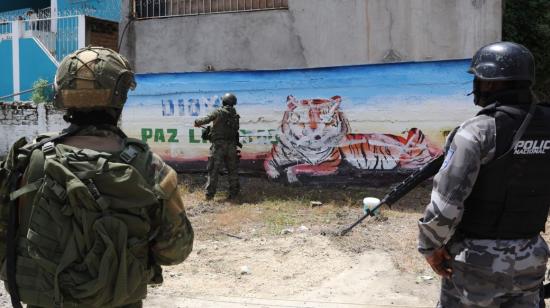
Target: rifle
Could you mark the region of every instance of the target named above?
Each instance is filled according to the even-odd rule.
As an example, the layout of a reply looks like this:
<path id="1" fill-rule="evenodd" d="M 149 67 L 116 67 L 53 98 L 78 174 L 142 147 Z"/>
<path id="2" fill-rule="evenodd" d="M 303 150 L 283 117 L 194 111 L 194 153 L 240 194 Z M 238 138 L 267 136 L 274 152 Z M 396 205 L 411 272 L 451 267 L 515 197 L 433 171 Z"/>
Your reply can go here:
<path id="1" fill-rule="evenodd" d="M 375 211 L 383 205 L 385 204 L 390 206 L 399 200 L 409 192 L 425 180 L 435 175 L 441 167 L 444 161 L 444 155 L 440 155 L 432 160 L 424 166 L 410 175 L 403 181 L 384 196 L 380 203 L 371 209 L 366 209 L 366 213 L 360 218 L 348 227 L 338 232 L 338 235 L 343 236 L 369 216 L 374 216 Z"/>
<path id="2" fill-rule="evenodd" d="M 235 139 L 237 145 L 241 150 L 243 146 L 241 142 L 240 141 L 240 135 L 237 130 L 236 139 L 236 141 Z M 240 150 L 238 150 L 238 154 L 240 155 Z"/>
<path id="3" fill-rule="evenodd" d="M 210 141 L 211 139 L 211 126 L 200 126 L 201 129 L 202 127 L 201 134 L 201 139 L 204 141 Z"/>
<path id="4" fill-rule="evenodd" d="M 212 126 L 206 126 L 206 127 L 201 125 L 200 128 L 202 129 L 201 132 L 201 139 L 205 141 L 211 141 L 212 135 Z M 239 148 L 242 148 L 243 146 L 239 139 L 239 138 L 238 134 L 236 138 L 236 143 Z"/>

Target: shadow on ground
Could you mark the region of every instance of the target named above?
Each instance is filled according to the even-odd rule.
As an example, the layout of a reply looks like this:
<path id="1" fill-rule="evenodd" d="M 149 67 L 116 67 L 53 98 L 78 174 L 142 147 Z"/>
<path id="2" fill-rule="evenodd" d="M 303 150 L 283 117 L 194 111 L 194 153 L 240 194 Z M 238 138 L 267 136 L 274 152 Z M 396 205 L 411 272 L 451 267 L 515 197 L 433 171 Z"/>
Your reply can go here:
<path id="1" fill-rule="evenodd" d="M 240 176 L 241 194 L 233 203 L 240 204 L 255 204 L 267 202 L 288 202 L 304 204 L 308 204 L 312 201 L 318 201 L 324 204 L 331 204 L 337 207 L 361 207 L 363 197 L 376 197 L 382 199 L 391 189 L 396 184 L 375 187 L 361 183 L 349 182 L 345 184 L 339 183 L 330 184 L 326 182 L 320 183 L 294 184 L 275 182 L 260 176 Z M 395 210 L 405 212 L 422 213 L 429 200 L 431 181 L 426 181 L 410 192 L 398 202 L 391 207 Z M 206 174 L 179 174 L 179 182 L 189 193 L 202 194 L 206 183 Z M 219 180 L 217 198 L 226 198 L 228 189 L 227 176 L 220 176 Z"/>
<path id="2" fill-rule="evenodd" d="M 325 235 L 329 242 L 340 250 L 353 254 L 360 254 L 371 249 L 379 249 L 400 257 L 394 259 L 397 268 L 414 272 L 423 268 L 425 262 L 415 251 L 417 232 L 416 222 L 421 216 L 429 200 L 431 188 L 430 180 L 421 184 L 389 209 L 384 206 L 381 216 L 369 217 L 345 236 L 335 236 L 343 229 L 363 215 L 362 206 L 362 198 L 369 196 L 382 198 L 392 187 L 371 187 L 364 185 L 345 185 L 339 184 L 318 186 L 284 184 L 270 181 L 264 177 L 241 176 L 241 194 L 238 199 L 230 202 L 226 201 L 228 184 L 226 175 L 220 177 L 219 188 L 214 200 L 205 201 L 204 188 L 206 180 L 205 174 L 180 174 L 180 186 L 188 214 L 196 231 L 196 235 L 199 240 L 224 240 L 228 238 L 249 239 L 262 236 L 277 237 L 304 229 L 309 235 Z M 319 201 L 321 206 L 311 206 L 312 201 Z M 406 254 L 406 259 L 401 257 Z"/>

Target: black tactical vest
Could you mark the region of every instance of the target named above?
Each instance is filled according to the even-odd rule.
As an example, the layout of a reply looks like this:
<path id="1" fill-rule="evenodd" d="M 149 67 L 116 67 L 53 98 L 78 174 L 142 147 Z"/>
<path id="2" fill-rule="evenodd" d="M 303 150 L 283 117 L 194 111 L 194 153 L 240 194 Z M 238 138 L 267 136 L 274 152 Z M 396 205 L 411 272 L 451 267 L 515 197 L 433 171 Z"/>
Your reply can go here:
<path id="1" fill-rule="evenodd" d="M 231 106 L 223 106 L 220 110 L 219 116 L 215 119 L 213 124 L 212 131 L 212 141 L 223 140 L 229 142 L 238 142 L 239 134 L 239 116 L 236 112 L 235 108 Z"/>
<path id="2" fill-rule="evenodd" d="M 530 123 L 514 149 L 510 149 L 514 135 L 523 121 L 530 105 L 500 105 L 496 104 L 483 109 L 479 114 L 484 114 L 495 118 L 496 126 L 496 146 L 495 159 L 487 164 L 482 166 L 470 196 L 466 200 L 464 205 L 465 209 L 463 218 L 458 228 L 460 233 L 469 238 L 504 239 L 517 239 L 534 237 L 544 230 L 550 203 L 550 104 L 539 104 L 536 108 Z"/>

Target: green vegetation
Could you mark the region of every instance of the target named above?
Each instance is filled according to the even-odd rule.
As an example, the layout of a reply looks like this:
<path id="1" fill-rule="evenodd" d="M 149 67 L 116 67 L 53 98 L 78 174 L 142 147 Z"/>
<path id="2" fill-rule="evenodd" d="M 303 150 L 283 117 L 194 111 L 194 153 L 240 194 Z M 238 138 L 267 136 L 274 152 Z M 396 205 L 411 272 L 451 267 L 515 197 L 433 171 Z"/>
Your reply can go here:
<path id="1" fill-rule="evenodd" d="M 541 100 L 550 100 L 550 1 L 546 0 L 504 0 L 503 29 L 503 40 L 516 42 L 525 46 L 531 50 L 535 57 L 536 65 L 536 82 L 535 91 Z"/>
<path id="2" fill-rule="evenodd" d="M 53 89 L 52 87 L 47 80 L 41 79 L 40 79 L 33 83 L 33 88 L 31 100 L 36 104 L 41 103 L 51 102 L 53 99 Z"/>

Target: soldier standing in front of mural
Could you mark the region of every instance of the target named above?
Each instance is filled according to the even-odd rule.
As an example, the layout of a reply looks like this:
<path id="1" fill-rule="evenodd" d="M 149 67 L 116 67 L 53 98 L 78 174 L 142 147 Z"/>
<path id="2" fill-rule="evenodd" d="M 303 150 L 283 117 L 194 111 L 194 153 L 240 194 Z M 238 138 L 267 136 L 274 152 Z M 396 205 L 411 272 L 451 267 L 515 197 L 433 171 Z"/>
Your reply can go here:
<path id="1" fill-rule="evenodd" d="M 128 91 L 136 86 L 133 73 L 126 59 L 110 49 L 88 46 L 68 56 L 61 62 L 55 78 L 55 106 L 67 110 L 64 119 L 71 125 L 62 132 L 38 136 L 35 142 L 28 144 L 23 137 L 13 145 L 6 160 L 0 163 L 0 241 L 6 248 L 0 250 L 0 259 L 3 263 L 1 277 L 5 281 L 14 307 L 21 307 L 20 300 L 30 307 L 140 307 L 147 294 L 147 284 L 162 282 L 160 265 L 173 265 L 184 261 L 193 249 L 193 229 L 186 215 L 178 189 L 176 173 L 141 140 L 129 138 L 117 126 Z"/>
<path id="2" fill-rule="evenodd" d="M 208 180 L 206 186 L 206 199 L 212 199 L 216 193 L 219 174 L 225 162 L 228 173 L 229 187 L 229 199 L 234 199 L 239 193 L 240 187 L 238 173 L 239 152 L 237 146 L 242 147 L 239 141 L 239 116 L 236 111 L 235 106 L 237 102 L 236 96 L 230 93 L 226 93 L 222 98 L 222 107 L 215 110 L 206 116 L 195 120 L 194 125 L 197 127 L 213 122 L 209 138 L 211 143 L 210 152 L 207 169 L 208 173 Z"/>
<path id="3" fill-rule="evenodd" d="M 438 307 L 537 307 L 539 303 L 539 289 L 544 277 L 549 252 L 547 245 L 539 233 L 544 230 L 550 199 L 548 188 L 550 184 L 550 104 L 537 104 L 531 91 L 534 81 L 534 60 L 530 51 L 523 46 L 508 41 L 488 45 L 480 49 L 473 58 L 469 72 L 474 74 L 473 91 L 475 104 L 484 108 L 475 117 L 463 123 L 452 140 L 446 141 L 449 145 L 443 165 L 435 177 L 431 200 L 423 217 L 419 222 L 419 249 L 435 272 L 443 277 Z"/>

